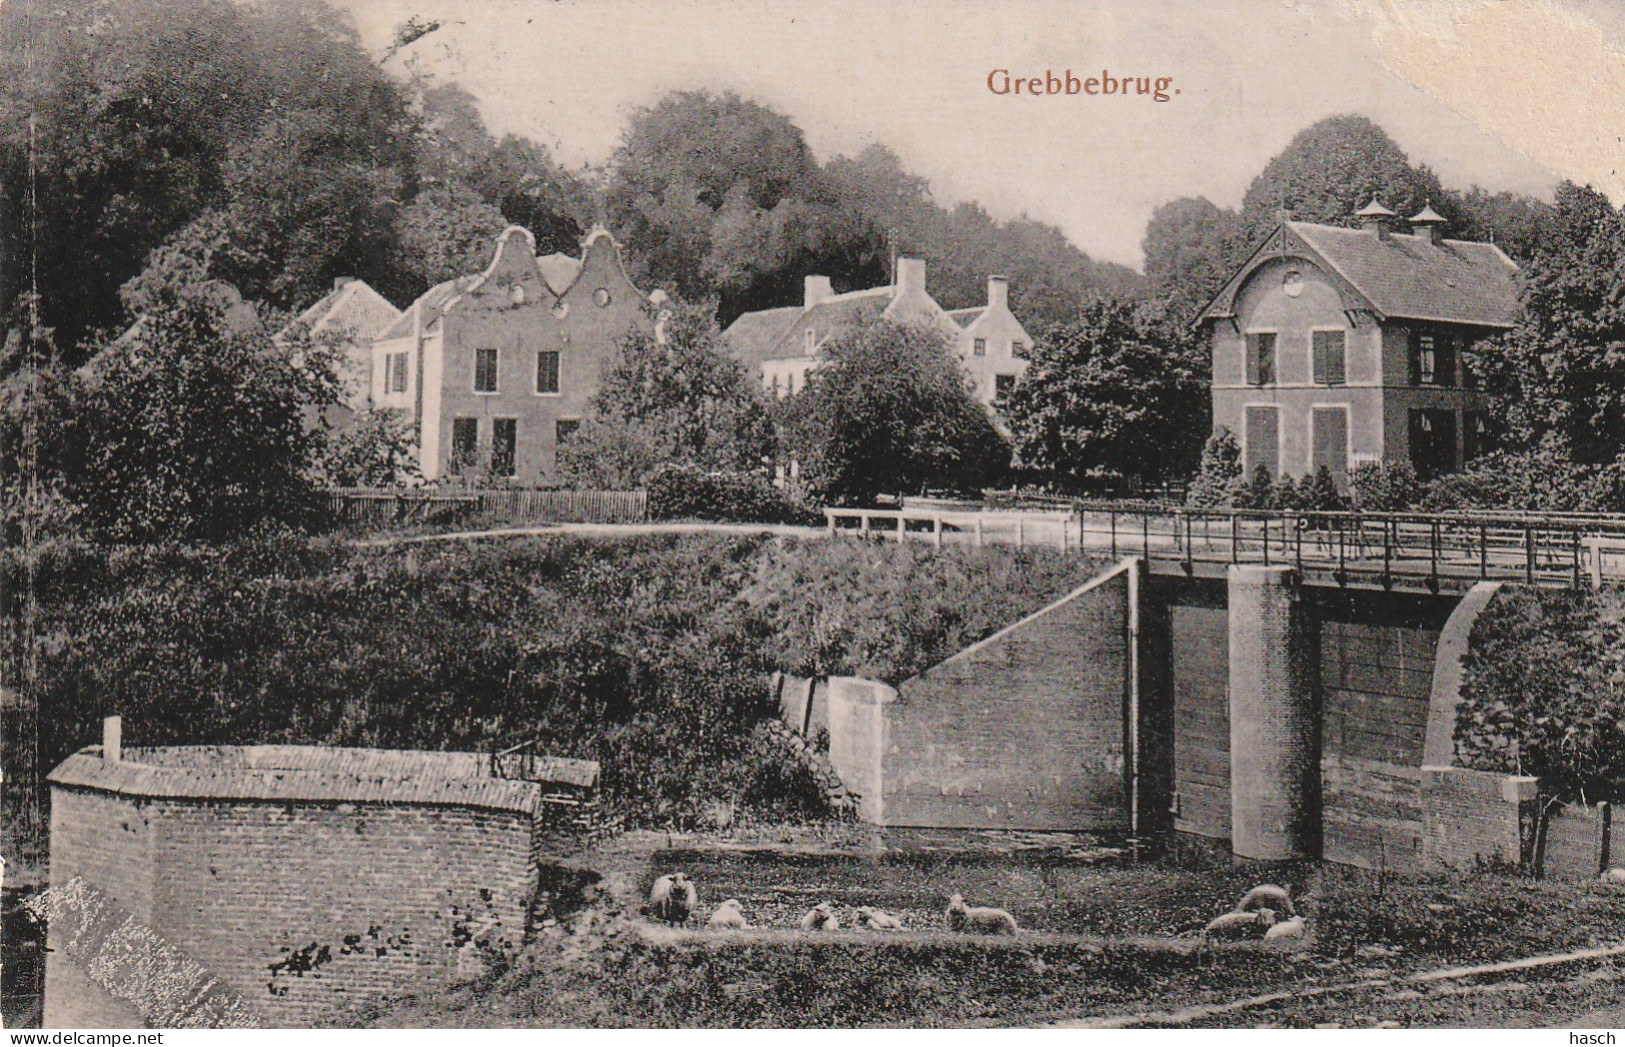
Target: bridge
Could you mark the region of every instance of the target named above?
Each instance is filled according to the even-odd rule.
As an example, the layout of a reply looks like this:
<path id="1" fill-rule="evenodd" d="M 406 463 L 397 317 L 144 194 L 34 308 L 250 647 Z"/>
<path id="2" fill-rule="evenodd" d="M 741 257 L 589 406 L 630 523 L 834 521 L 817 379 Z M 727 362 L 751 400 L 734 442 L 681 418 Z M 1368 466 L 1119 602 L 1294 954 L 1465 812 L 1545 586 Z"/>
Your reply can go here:
<path id="1" fill-rule="evenodd" d="M 1155 573 L 1221 578 L 1231 564 L 1293 565 L 1310 584 L 1425 592 L 1463 592 L 1479 581 L 1501 580 L 1548 587 L 1573 587 L 1625 578 L 1625 515 L 1499 512 L 1421 513 L 1218 510 L 1140 502 L 1079 502 L 1067 511 L 980 511 L 907 508 L 897 510 L 825 509 L 826 525 L 830 535 L 872 536 L 899 541 L 927 541 L 937 546 L 1005 544 L 1141 556 Z"/>

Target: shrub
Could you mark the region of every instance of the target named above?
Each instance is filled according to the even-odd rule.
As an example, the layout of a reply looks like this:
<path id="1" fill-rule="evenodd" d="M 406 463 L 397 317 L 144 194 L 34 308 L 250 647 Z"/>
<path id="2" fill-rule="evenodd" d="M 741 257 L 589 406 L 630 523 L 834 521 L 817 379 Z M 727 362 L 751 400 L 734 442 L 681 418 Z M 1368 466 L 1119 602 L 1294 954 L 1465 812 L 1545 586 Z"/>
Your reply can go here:
<path id="1" fill-rule="evenodd" d="M 1620 623 L 1621 601 L 1617 591 L 1601 595 L 1591 590 L 1544 590 L 1508 589 L 1490 603 L 1474 624 L 1464 665 L 1466 672 L 1455 729 L 1456 752 L 1463 764 L 1480 769 L 1539 776 L 1547 788 L 1566 798 L 1613 799 L 1625 794 L 1620 785 L 1625 781 L 1625 630 Z"/>
<path id="2" fill-rule="evenodd" d="M 1219 426 L 1210 436 L 1203 446 L 1199 469 L 1187 492 L 1187 504 L 1198 507 L 1229 508 L 1244 480 L 1240 446 L 1235 434 L 1225 426 Z"/>
<path id="3" fill-rule="evenodd" d="M 1422 498 L 1423 486 L 1411 465 L 1403 461 L 1362 462 L 1354 468 L 1350 475 L 1350 495 L 1352 504 L 1362 511 L 1379 512 L 1401 512 L 1414 509 Z"/>
<path id="4" fill-rule="evenodd" d="M 814 524 L 823 523 L 820 514 L 775 486 L 762 473 L 708 472 L 682 465 L 670 464 L 657 469 L 648 480 L 649 515 L 656 519 L 694 519 L 741 522 Z"/>

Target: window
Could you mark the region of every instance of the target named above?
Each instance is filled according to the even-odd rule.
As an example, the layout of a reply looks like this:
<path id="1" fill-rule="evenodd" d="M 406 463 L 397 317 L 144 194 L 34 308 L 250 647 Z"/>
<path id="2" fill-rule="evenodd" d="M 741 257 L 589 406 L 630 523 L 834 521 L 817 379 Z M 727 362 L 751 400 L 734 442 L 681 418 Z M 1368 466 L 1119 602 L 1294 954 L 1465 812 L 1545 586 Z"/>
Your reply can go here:
<path id="1" fill-rule="evenodd" d="M 556 394 L 560 392 L 560 353 L 556 351 L 538 351 L 537 356 L 535 391 L 539 394 Z"/>
<path id="2" fill-rule="evenodd" d="M 1029 354 L 1027 345 L 1024 341 L 1018 340 L 1014 340 L 1011 344 L 1011 352 L 1014 357 L 1020 359 L 1027 359 Z"/>
<path id="3" fill-rule="evenodd" d="M 467 468 L 477 460 L 478 448 L 478 420 L 474 418 L 458 417 L 453 418 L 451 458 L 450 467 L 452 472 L 460 472 Z"/>
<path id="4" fill-rule="evenodd" d="M 1315 384 L 1330 385 L 1342 385 L 1346 379 L 1346 358 L 1345 335 L 1344 331 L 1313 331 L 1312 336 L 1313 380 Z"/>
<path id="5" fill-rule="evenodd" d="M 804 350 L 807 355 L 811 355 L 816 352 L 817 344 L 815 331 L 809 328 L 804 333 Z"/>
<path id="6" fill-rule="evenodd" d="M 995 395 L 997 399 L 1002 399 L 1012 393 L 1016 380 L 1016 376 L 1012 374 L 997 374 L 995 378 Z"/>
<path id="7" fill-rule="evenodd" d="M 496 393 L 498 389 L 498 350 L 493 348 L 476 349 L 474 384 L 474 393 Z"/>
<path id="8" fill-rule="evenodd" d="M 1452 410 L 1432 409 L 1412 409 L 1409 413 L 1409 430 L 1411 461 L 1419 477 L 1425 479 L 1454 471 L 1457 465 L 1456 427 L 1456 415 Z"/>
<path id="9" fill-rule="evenodd" d="M 973 355 L 980 357 L 986 355 L 986 338 L 975 338 L 973 344 Z"/>
<path id="10" fill-rule="evenodd" d="M 1411 368 L 1413 385 L 1427 385 L 1450 386 L 1455 385 L 1455 338 L 1450 334 L 1424 330 L 1413 333 L 1412 341 Z"/>
<path id="11" fill-rule="evenodd" d="M 1463 461 L 1469 461 L 1490 449 L 1490 438 L 1486 416 L 1482 411 L 1467 411 L 1463 417 Z"/>
<path id="12" fill-rule="evenodd" d="M 606 288 L 600 287 L 593 292 L 593 300 L 601 308 L 609 306 L 612 300 L 611 294 Z"/>
<path id="13" fill-rule="evenodd" d="M 517 420 L 512 418 L 498 418 L 493 420 L 492 443 L 490 466 L 492 474 L 502 477 L 513 477 L 516 473 L 516 444 Z"/>
<path id="14" fill-rule="evenodd" d="M 407 372 L 408 354 L 404 353 L 388 354 L 386 362 L 386 393 L 405 393 L 407 389 Z"/>
<path id="15" fill-rule="evenodd" d="M 1258 466 L 1262 465 L 1272 477 L 1279 475 L 1279 409 L 1268 406 L 1245 408 L 1243 433 L 1245 474 L 1248 481 L 1255 475 Z"/>
<path id="16" fill-rule="evenodd" d="M 771 392 L 773 397 L 777 399 L 780 395 L 780 376 L 776 373 L 771 376 Z"/>
<path id="17" fill-rule="evenodd" d="M 579 430 L 581 423 L 579 419 L 559 419 L 555 426 L 555 443 L 562 444 L 566 442 Z"/>
<path id="18" fill-rule="evenodd" d="M 1249 385 L 1265 385 L 1274 384 L 1276 380 L 1276 335 L 1272 332 L 1247 334 L 1246 345 L 1246 380 Z"/>

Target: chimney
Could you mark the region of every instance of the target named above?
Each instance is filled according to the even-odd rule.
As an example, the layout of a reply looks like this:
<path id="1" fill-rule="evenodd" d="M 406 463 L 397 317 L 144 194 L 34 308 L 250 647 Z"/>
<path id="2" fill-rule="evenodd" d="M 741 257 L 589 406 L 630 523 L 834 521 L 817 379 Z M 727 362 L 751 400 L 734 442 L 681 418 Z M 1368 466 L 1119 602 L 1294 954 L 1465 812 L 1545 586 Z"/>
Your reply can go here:
<path id="1" fill-rule="evenodd" d="M 894 297 L 916 292 L 923 294 L 925 290 L 925 263 L 924 259 L 900 258 L 897 263 L 897 278 Z"/>
<path id="2" fill-rule="evenodd" d="M 988 279 L 988 292 L 987 305 L 990 310 L 995 309 L 1008 310 L 1008 278 L 1001 275 L 990 275 Z"/>
<path id="3" fill-rule="evenodd" d="M 1368 204 L 1354 214 L 1360 221 L 1360 228 L 1366 231 L 1374 231 L 1380 240 L 1386 240 L 1389 235 L 1389 220 L 1393 218 L 1395 213 L 1383 205 L 1374 195 Z"/>
<path id="4" fill-rule="evenodd" d="M 341 276 L 335 278 L 333 282 L 333 290 L 339 290 L 353 282 L 357 278 L 350 276 Z"/>
<path id="5" fill-rule="evenodd" d="M 116 715 L 103 718 L 103 734 L 102 751 L 103 759 L 112 762 L 119 762 L 121 758 L 121 717 Z"/>
<path id="6" fill-rule="evenodd" d="M 1445 219 L 1429 206 L 1425 206 L 1421 211 L 1409 219 L 1413 235 L 1421 239 L 1426 239 L 1430 244 L 1438 245 L 1442 239 L 1442 230 Z"/>
<path id="7" fill-rule="evenodd" d="M 809 275 L 804 278 L 804 310 L 809 309 L 820 302 L 833 296 L 832 284 L 828 276 Z"/>

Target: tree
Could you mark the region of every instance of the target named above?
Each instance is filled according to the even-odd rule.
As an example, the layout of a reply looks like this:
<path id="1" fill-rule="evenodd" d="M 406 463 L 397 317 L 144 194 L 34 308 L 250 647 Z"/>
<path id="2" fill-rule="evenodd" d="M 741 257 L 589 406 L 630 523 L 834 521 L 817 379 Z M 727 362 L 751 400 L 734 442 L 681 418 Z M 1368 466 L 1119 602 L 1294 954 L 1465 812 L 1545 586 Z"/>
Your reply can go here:
<path id="1" fill-rule="evenodd" d="M 424 189 L 401 212 L 397 221 L 400 265 L 423 289 L 455 277 L 481 271 L 490 262 L 493 243 L 507 225 L 503 213 L 459 183 L 444 183 Z"/>
<path id="2" fill-rule="evenodd" d="M 620 354 L 606 369 L 584 425 L 559 449 L 560 475 L 579 486 L 620 490 L 642 486 L 658 465 L 673 463 L 708 471 L 759 472 L 772 455 L 774 435 L 765 397 L 740 364 L 724 352 L 711 306 L 670 301 L 662 306 L 653 332 L 633 330 L 622 340 Z"/>
<path id="3" fill-rule="evenodd" d="M 1249 238 L 1255 240 L 1275 224 L 1278 210 L 1288 208 L 1297 220 L 1334 225 L 1353 225 L 1353 213 L 1374 197 L 1404 217 L 1431 205 L 1453 226 L 1461 224 L 1455 198 L 1446 194 L 1436 174 L 1425 166 L 1413 167 L 1405 154 L 1379 126 L 1359 114 L 1328 117 L 1298 133 L 1252 182 L 1244 197 L 1241 216 Z"/>
<path id="4" fill-rule="evenodd" d="M 1203 445 L 1198 473 L 1187 491 L 1187 502 L 1192 506 L 1208 508 L 1226 508 L 1231 505 L 1244 479 L 1240 446 L 1235 434 L 1228 427 L 1218 426 Z"/>
<path id="5" fill-rule="evenodd" d="M 800 129 L 784 115 L 734 94 L 693 91 L 670 93 L 653 106 L 634 113 L 613 160 L 605 198 L 610 221 L 631 249 L 639 275 L 693 300 L 718 292 L 724 323 L 748 309 L 777 304 L 798 288 L 802 274 L 821 271 L 844 281 L 852 259 L 876 254 L 876 245 L 837 208 Z"/>
<path id="6" fill-rule="evenodd" d="M 1149 296 L 1167 303 L 1170 312 L 1189 325 L 1239 267 L 1250 248 L 1239 213 L 1217 207 L 1205 198 L 1184 197 L 1162 205 L 1152 215 L 1142 242 Z"/>
<path id="7" fill-rule="evenodd" d="M 1554 216 L 1540 245 L 1524 268 L 1523 309 L 1517 328 L 1472 354 L 1471 359 L 1497 403 L 1504 447 L 1529 449 L 1555 437 L 1579 463 L 1609 463 L 1625 451 L 1625 217 L 1597 190 L 1564 182 L 1556 191 Z"/>
<path id="8" fill-rule="evenodd" d="M 222 0 L 181 0 L 158 5 L 132 0 L 72 0 L 59 4 L 0 4 L 0 313 L 28 289 L 38 290 L 40 314 L 70 356 L 89 332 L 121 322 L 120 285 L 140 272 L 150 252 L 210 210 L 233 214 L 232 226 L 259 231 L 244 250 L 273 249 L 288 256 L 261 260 L 256 276 L 281 300 L 300 298 L 337 274 L 380 279 L 386 259 L 370 247 L 374 229 L 354 225 L 388 209 L 409 161 L 409 116 L 398 91 L 362 50 L 353 30 L 322 3 L 282 0 L 243 6 Z"/>
<path id="9" fill-rule="evenodd" d="M 264 523 L 304 525 L 317 510 L 310 470 L 321 451 L 324 432 L 304 422 L 340 400 L 331 360 L 319 345 L 310 342 L 274 343 L 249 307 L 230 286 L 209 278 L 207 261 L 166 248 L 127 290 L 130 308 L 141 320 L 128 334 L 103 346 L 90 364 L 77 425 L 85 462 L 69 487 L 88 525 L 117 541 L 220 540 L 240 535 Z"/>
<path id="10" fill-rule="evenodd" d="M 1494 243 L 1513 259 L 1521 263 L 1533 258 L 1552 231 L 1555 211 L 1551 204 L 1522 194 L 1508 192 L 1490 193 L 1476 186 L 1457 196 L 1462 220 L 1453 233 L 1459 239 Z"/>
<path id="11" fill-rule="evenodd" d="M 403 414 L 393 411 L 374 410 L 363 412 L 330 434 L 317 465 L 316 476 L 324 486 L 388 487 L 410 483 L 420 478 L 421 474 L 416 460 L 414 432 L 409 420 Z"/>
<path id="12" fill-rule="evenodd" d="M 1208 396 L 1195 355 L 1153 343 L 1131 307 L 1121 302 L 1096 302 L 1085 307 L 1070 324 L 1052 328 L 1037 340 L 1029 366 L 1004 406 L 1020 462 L 1047 472 L 1064 488 L 1078 489 L 1100 481 L 1128 480 L 1142 482 L 1187 475 L 1194 466 L 1207 426 Z"/>
<path id="13" fill-rule="evenodd" d="M 973 490 L 995 479 L 1009 464 L 1009 449 L 987 410 L 974 400 L 971 383 L 950 355 L 944 335 L 935 328 L 882 321 L 851 327 L 826 344 L 827 362 L 809 374 L 805 389 L 789 401 L 786 413 L 786 444 L 812 497 L 827 504 L 869 504 L 881 493 L 921 493 L 930 488 Z"/>

